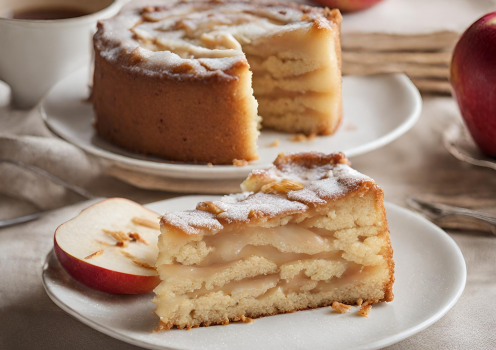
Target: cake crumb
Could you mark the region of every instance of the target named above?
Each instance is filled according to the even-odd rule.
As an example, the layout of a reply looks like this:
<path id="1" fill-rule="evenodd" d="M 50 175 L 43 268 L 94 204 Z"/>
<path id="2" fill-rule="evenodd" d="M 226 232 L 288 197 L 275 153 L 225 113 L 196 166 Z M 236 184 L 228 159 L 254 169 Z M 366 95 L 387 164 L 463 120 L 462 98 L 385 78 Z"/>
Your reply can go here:
<path id="1" fill-rule="evenodd" d="M 156 329 L 152 332 L 158 332 L 168 330 L 172 328 L 173 327 L 172 323 L 168 322 L 166 323 L 161 320 L 160 320 L 158 325 Z"/>
<path id="2" fill-rule="evenodd" d="M 357 306 L 361 306 L 363 304 L 363 300 L 364 299 L 360 298 L 356 301 Z"/>
<path id="3" fill-rule="evenodd" d="M 247 317 L 243 315 L 240 318 L 240 320 L 244 323 L 253 323 L 254 321 L 255 320 L 249 317 Z"/>
<path id="4" fill-rule="evenodd" d="M 136 260 L 132 260 L 135 264 L 144 268 L 155 270 L 157 269 L 156 267 L 152 266 L 147 263 L 138 261 Z"/>
<path id="5" fill-rule="evenodd" d="M 334 301 L 331 306 L 333 309 L 342 314 L 346 313 L 352 308 L 350 307 L 352 306 L 348 305 Z"/>
<path id="6" fill-rule="evenodd" d="M 277 147 L 281 144 L 280 143 L 279 139 L 277 139 L 268 146 L 270 147 Z"/>
<path id="7" fill-rule="evenodd" d="M 355 124 L 351 122 L 347 122 L 344 127 L 344 130 L 349 131 L 353 131 L 358 129 L 358 128 Z"/>
<path id="8" fill-rule="evenodd" d="M 369 311 L 371 310 L 372 306 L 373 305 L 368 303 L 370 302 L 366 302 L 361 305 L 361 309 L 358 311 L 358 315 L 363 316 L 368 318 Z"/>
<path id="9" fill-rule="evenodd" d="M 90 259 L 95 258 L 101 256 L 104 252 L 103 248 L 102 250 L 97 251 L 85 257 L 84 259 Z"/>
<path id="10" fill-rule="evenodd" d="M 226 318 L 222 321 L 222 325 L 229 325 L 229 320 L 230 319 Z"/>
<path id="11" fill-rule="evenodd" d="M 213 167 L 213 164 L 209 162 L 208 164 L 207 162 L 207 166 L 210 168 Z"/>
<path id="12" fill-rule="evenodd" d="M 136 241 L 146 244 L 144 245 L 149 245 L 149 242 L 145 239 L 138 233 L 135 232 L 131 232 L 127 234 L 131 239 L 132 241 Z"/>
<path id="13" fill-rule="evenodd" d="M 137 225 L 143 226 L 154 229 L 158 230 L 160 229 L 160 225 L 158 222 L 154 222 L 150 220 L 137 217 L 133 217 L 132 220 L 133 223 Z"/>
<path id="14" fill-rule="evenodd" d="M 240 167 L 248 165 L 248 162 L 245 160 L 243 160 L 233 159 L 233 165 Z"/>
<path id="15" fill-rule="evenodd" d="M 315 139 L 316 135 L 316 133 L 313 133 L 307 136 L 307 135 L 300 133 L 299 134 L 293 135 L 290 140 L 290 141 L 295 142 L 307 142 L 312 140 Z"/>

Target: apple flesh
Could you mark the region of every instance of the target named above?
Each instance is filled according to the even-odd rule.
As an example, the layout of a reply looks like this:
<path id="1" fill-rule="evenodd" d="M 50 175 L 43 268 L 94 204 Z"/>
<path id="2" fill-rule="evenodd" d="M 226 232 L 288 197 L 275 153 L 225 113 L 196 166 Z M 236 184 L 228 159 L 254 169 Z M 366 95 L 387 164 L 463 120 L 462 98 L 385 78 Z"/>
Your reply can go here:
<path id="1" fill-rule="evenodd" d="M 144 267 L 136 262 L 154 266 L 158 253 L 157 241 L 160 233 L 158 229 L 136 224 L 131 220 L 135 217 L 148 220 L 158 224 L 158 214 L 134 202 L 119 197 L 102 201 L 84 210 L 76 217 L 58 227 L 54 236 L 54 251 L 60 263 L 69 275 L 77 281 L 93 289 L 108 293 L 127 294 L 150 293 L 160 282 L 157 272 L 151 268 Z M 113 232 L 138 233 L 148 244 L 138 241 L 129 241 L 126 247 L 116 246 L 118 240 L 103 231 L 104 229 Z M 91 255 L 103 249 L 103 254 L 88 258 Z"/>
<path id="2" fill-rule="evenodd" d="M 489 156 L 496 157 L 496 11 L 482 17 L 468 28 L 462 36 L 456 46 L 452 58 L 450 70 L 450 81 L 463 118 L 468 129 L 474 140 L 482 151 Z"/>
<path id="3" fill-rule="evenodd" d="M 366 9 L 371 7 L 376 4 L 383 0 L 313 0 L 316 2 L 328 7 L 332 9 L 336 8 L 340 10 L 341 12 L 346 13 L 354 12 Z"/>

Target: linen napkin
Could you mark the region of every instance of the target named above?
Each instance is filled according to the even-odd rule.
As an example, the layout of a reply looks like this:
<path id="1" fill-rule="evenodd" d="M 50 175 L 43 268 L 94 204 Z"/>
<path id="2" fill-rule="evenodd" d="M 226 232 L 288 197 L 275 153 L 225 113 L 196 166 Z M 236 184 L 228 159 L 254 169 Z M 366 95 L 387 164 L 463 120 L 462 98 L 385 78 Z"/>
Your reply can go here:
<path id="1" fill-rule="evenodd" d="M 486 13 L 496 10 L 496 0 L 416 0 L 385 0 L 376 6 L 364 11 L 345 15 L 342 26 L 343 70 L 344 75 L 362 75 L 386 73 L 406 73 L 420 91 L 446 94 L 450 94 L 451 90 L 448 80 L 451 52 L 459 37 L 469 25 Z"/>
<path id="2" fill-rule="evenodd" d="M 57 208 L 83 200 L 83 198 L 51 180 L 26 169 L 1 160 L 14 160 L 43 170 L 71 184 L 84 188 L 95 195 L 104 196 L 124 196 L 135 199 L 143 198 L 145 194 L 149 199 L 151 194 L 126 185 L 125 183 L 144 189 L 156 189 L 173 193 L 191 193 L 222 194 L 240 191 L 240 180 L 194 180 L 172 179 L 156 175 L 151 175 L 136 167 L 125 166 L 93 156 L 54 135 L 44 124 L 38 108 L 28 111 L 13 110 L 8 104 L 10 91 L 6 85 L 0 83 L 0 220 L 13 218 L 39 211 Z M 162 193 L 153 195 L 157 200 L 174 196 Z"/>

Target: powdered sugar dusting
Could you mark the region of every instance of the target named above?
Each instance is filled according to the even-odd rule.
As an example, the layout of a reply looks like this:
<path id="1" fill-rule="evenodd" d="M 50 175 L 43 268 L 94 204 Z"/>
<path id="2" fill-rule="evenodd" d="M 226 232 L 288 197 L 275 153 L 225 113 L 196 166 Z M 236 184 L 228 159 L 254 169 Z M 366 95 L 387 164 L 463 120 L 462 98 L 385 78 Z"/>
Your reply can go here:
<path id="1" fill-rule="evenodd" d="M 280 170 L 276 168 L 273 168 L 273 171 L 276 176 L 281 179 L 292 179 L 307 185 L 317 180 L 324 178 L 328 173 L 334 169 L 334 165 L 326 164 L 326 165 L 310 168 L 304 167 L 297 165 L 289 165 Z"/>
<path id="2" fill-rule="evenodd" d="M 313 182 L 321 179 L 334 176 L 333 169 L 340 169 L 336 165 L 345 165 L 338 162 L 347 163 L 346 157 L 340 153 L 336 153 L 327 155 L 315 152 L 306 153 L 279 155 L 271 168 L 264 170 L 254 170 L 241 185 L 242 191 L 255 192 L 260 191 L 263 185 L 273 182 L 279 182 L 285 179 L 296 181 L 307 186 Z"/>
<path id="3" fill-rule="evenodd" d="M 337 199 L 359 188 L 361 184 L 360 180 L 350 178 L 346 179 L 334 177 L 320 180 L 318 180 L 312 183 L 307 187 L 298 191 L 292 191 L 288 193 L 288 199 L 298 201 L 309 204 L 324 204 L 331 200 Z"/>
<path id="4" fill-rule="evenodd" d="M 326 203 L 330 200 L 334 200 L 347 194 L 357 189 L 366 182 L 373 184 L 373 180 L 350 167 L 347 160 L 344 155 L 339 153 L 326 155 L 321 153 L 312 152 L 306 153 L 280 155 L 274 163 L 274 166 L 266 170 L 254 170 L 241 186 L 244 191 L 259 191 L 266 184 L 274 182 L 279 182 L 285 179 L 296 181 L 305 185 L 304 189 L 297 191 L 291 191 L 286 195 L 289 200 L 315 205 L 321 205 Z"/>
<path id="5" fill-rule="evenodd" d="M 252 194 L 253 193 L 242 192 L 244 193 L 239 193 L 227 195 L 222 197 L 221 200 L 222 202 L 227 203 L 236 203 L 240 201 L 245 200 L 248 196 Z"/>
<path id="6" fill-rule="evenodd" d="M 162 224 L 167 224 L 175 227 L 183 231 L 188 234 L 200 234 L 203 230 L 207 230 L 211 232 L 215 232 L 224 228 L 217 219 L 215 215 L 207 212 L 195 210 L 188 210 L 190 211 L 174 212 L 168 212 L 163 215 L 161 221 Z"/>
<path id="7" fill-rule="evenodd" d="M 224 220 L 228 223 L 237 222 L 247 222 L 252 218 L 266 217 L 269 218 L 275 217 L 282 214 L 287 215 L 291 215 L 296 213 L 303 212 L 309 208 L 306 205 L 301 203 L 288 200 L 285 196 L 267 194 L 259 192 L 255 194 L 250 195 L 245 199 L 237 202 L 227 201 L 215 201 L 214 205 L 225 211 L 217 215 L 218 219 Z"/>
<path id="8" fill-rule="evenodd" d="M 331 166 L 323 176 L 325 178 L 311 182 L 308 186 L 301 190 L 297 191 L 292 191 L 288 193 L 288 199 L 302 202 L 308 204 L 324 204 L 331 200 L 335 200 L 361 187 L 365 181 L 369 182 L 373 184 L 373 180 L 367 176 L 360 173 L 346 164 L 337 163 Z M 322 171 L 315 169 L 315 172 L 322 174 Z M 329 168 L 326 166 L 321 168 Z"/>
<path id="9" fill-rule="evenodd" d="M 199 233 L 204 228 L 215 232 L 230 224 L 237 223 L 248 223 L 253 219 L 271 219 L 282 215 L 287 216 L 305 212 L 312 206 L 324 205 L 362 188 L 375 186 L 375 182 L 367 176 L 360 173 L 349 166 L 346 157 L 340 153 L 327 155 L 313 152 L 287 155 L 281 154 L 276 160 L 272 168 L 265 170 L 255 170 L 243 184 L 242 188 L 254 192 L 224 196 L 221 200 L 210 203 L 215 209 L 215 214 L 196 210 L 187 212 L 171 213 L 164 214 L 163 221 L 179 228 L 185 232 L 191 234 Z M 291 179 L 306 185 L 303 189 L 296 191 L 290 191 L 286 194 L 271 194 L 260 192 L 263 185 L 284 180 Z M 208 204 L 204 208 L 211 208 Z"/>
<path id="10" fill-rule="evenodd" d="M 99 24 L 99 29 L 95 37 L 95 45 L 99 55 L 109 61 L 119 63 L 121 67 L 137 71 L 143 74 L 166 76 L 179 79 L 186 77 L 195 78 L 215 77 L 232 78 L 227 72 L 235 63 L 246 60 L 240 45 L 250 44 L 257 40 L 302 26 L 307 26 L 316 21 L 328 21 L 325 10 L 292 4 L 265 4 L 246 1 L 201 1 L 181 2 L 149 0 L 149 4 L 142 1 L 132 2 L 124 7 L 120 14 Z M 136 60 L 132 53 L 137 48 L 141 49 L 142 60 Z"/>
<path id="11" fill-rule="evenodd" d="M 357 171 L 349 166 L 345 164 L 336 164 L 333 168 L 333 176 L 340 178 L 344 178 L 352 180 L 368 180 L 372 181 L 373 180 L 369 177 Z"/>

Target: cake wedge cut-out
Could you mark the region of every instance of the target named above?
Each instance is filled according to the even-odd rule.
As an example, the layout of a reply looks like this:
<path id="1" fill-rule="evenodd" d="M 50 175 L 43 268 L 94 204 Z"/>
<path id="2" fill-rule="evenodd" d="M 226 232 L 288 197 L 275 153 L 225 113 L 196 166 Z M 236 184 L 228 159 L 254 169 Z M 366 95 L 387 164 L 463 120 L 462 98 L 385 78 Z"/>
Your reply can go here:
<path id="1" fill-rule="evenodd" d="M 161 219 L 161 234 L 158 241 L 159 253 L 156 265 L 161 281 L 155 292 L 156 313 L 160 318 L 158 329 L 186 328 L 219 324 L 331 305 L 335 302 L 348 305 L 370 304 L 393 300 L 394 265 L 382 189 L 370 178 L 352 169 L 344 154 L 303 153 L 279 156 L 271 169 L 253 171 L 242 184 L 243 194 L 227 196 L 218 201 L 198 203 L 196 210 L 165 213 Z"/>
<path id="2" fill-rule="evenodd" d="M 94 38 L 95 64 L 92 98 L 95 115 L 95 127 L 100 137 L 122 148 L 175 161 L 220 164 L 233 164 L 233 160 L 252 161 L 258 159 L 257 142 L 260 126 L 285 132 L 309 135 L 332 135 L 336 130 L 342 118 L 342 93 L 340 29 L 342 18 L 339 11 L 288 3 L 268 3 L 264 1 L 179 1 L 151 0 L 142 8 L 142 2 L 130 3 L 114 18 L 99 22 L 97 32 Z"/>

